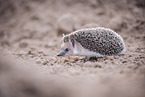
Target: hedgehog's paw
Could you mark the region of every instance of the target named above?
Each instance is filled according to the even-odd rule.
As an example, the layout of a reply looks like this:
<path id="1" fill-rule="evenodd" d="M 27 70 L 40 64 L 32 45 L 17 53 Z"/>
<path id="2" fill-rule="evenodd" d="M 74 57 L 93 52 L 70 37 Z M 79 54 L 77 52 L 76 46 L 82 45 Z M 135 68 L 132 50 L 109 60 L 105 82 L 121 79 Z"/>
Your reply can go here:
<path id="1" fill-rule="evenodd" d="M 83 63 L 84 63 L 90 59 L 90 57 L 89 56 L 85 56 L 84 61 L 83 59 Z"/>

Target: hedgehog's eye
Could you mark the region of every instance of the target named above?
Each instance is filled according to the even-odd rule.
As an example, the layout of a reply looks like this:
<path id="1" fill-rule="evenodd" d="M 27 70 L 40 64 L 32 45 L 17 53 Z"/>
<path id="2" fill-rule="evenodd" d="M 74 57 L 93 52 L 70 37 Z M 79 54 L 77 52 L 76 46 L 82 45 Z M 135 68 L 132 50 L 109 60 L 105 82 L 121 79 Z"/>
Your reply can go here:
<path id="1" fill-rule="evenodd" d="M 69 51 L 69 48 L 66 48 L 65 51 Z"/>

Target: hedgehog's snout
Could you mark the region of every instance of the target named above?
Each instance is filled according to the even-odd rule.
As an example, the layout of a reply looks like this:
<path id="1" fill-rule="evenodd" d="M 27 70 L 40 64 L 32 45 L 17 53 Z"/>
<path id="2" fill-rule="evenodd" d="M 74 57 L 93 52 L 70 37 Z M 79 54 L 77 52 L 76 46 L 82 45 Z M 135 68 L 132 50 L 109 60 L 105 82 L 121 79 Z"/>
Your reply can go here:
<path id="1" fill-rule="evenodd" d="M 66 47 L 65 49 L 61 50 L 57 56 L 62 56 L 66 55 L 66 52 L 67 54 L 70 50 L 70 49 Z"/>
<path id="2" fill-rule="evenodd" d="M 62 52 L 61 50 L 57 56 L 64 56 L 65 54 L 64 50 L 62 50 Z"/>

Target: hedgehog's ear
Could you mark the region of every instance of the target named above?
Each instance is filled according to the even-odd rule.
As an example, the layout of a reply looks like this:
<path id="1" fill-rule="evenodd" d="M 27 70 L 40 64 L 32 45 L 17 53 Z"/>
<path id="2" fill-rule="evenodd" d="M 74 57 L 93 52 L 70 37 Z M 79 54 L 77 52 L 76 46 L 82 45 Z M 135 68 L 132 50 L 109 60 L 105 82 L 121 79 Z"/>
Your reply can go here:
<path id="1" fill-rule="evenodd" d="M 75 44 L 74 38 L 74 35 L 70 35 L 70 38 L 73 48 Z"/>
<path id="2" fill-rule="evenodd" d="M 63 38 L 67 35 L 63 34 Z"/>

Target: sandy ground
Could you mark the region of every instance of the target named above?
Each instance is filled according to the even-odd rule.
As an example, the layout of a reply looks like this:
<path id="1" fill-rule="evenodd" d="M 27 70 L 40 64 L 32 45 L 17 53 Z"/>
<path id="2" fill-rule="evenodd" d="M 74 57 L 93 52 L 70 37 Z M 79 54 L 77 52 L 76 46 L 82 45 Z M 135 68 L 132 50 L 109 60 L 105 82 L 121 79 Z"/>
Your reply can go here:
<path id="1" fill-rule="evenodd" d="M 39 88 L 40 94 L 47 94 L 45 95 L 38 96 L 36 91 L 31 94 L 35 94 L 39 97 L 55 97 L 53 96 L 48 96 L 50 92 L 45 91 L 50 88 L 47 81 L 43 83 L 44 80 L 55 79 L 55 82 L 59 84 L 61 88 L 52 93 L 57 93 L 61 90 L 66 89 L 63 91 L 65 95 L 59 95 L 56 97 L 145 97 L 145 31 L 145 0 L 103 0 L 105 1 L 97 0 L 28 0 L 30 1 L 22 0 L 15 0 L 0 1 L 0 9 L 0 48 L 1 56 L 8 56 L 17 63 L 19 68 L 13 70 L 21 74 L 24 78 L 14 77 L 14 79 L 20 79 L 28 81 L 29 84 L 39 83 L 44 85 L 34 88 Z M 60 49 L 61 43 L 62 34 L 65 33 L 66 34 L 78 29 L 84 28 L 85 27 L 92 27 L 101 26 L 113 29 L 114 30 L 123 37 L 126 45 L 127 51 L 124 56 L 120 56 L 101 58 L 97 61 L 94 59 L 90 60 L 85 63 L 80 62 L 80 60 L 83 60 L 83 57 L 58 57 L 56 56 Z M 13 93 L 7 92 L 5 96 L 5 92 L 9 86 L 7 86 L 5 90 L 0 92 L 3 97 L 10 97 L 14 96 Z M 25 92 L 21 95 L 17 94 L 17 88 L 16 88 L 15 97 L 26 97 Z M 33 75 L 27 76 L 21 71 L 22 66 L 25 72 L 29 72 Z M 32 79 L 31 76 L 36 76 L 37 80 Z M 11 81 L 10 74 L 7 78 Z M 0 86 L 1 85 L 6 83 L 0 82 Z M 28 97 L 35 97 L 30 94 Z M 15 73 L 11 75 L 15 77 Z M 41 75 L 42 76 L 37 76 L 36 74 Z M 13 66 L 12 64 L 7 66 Z M 27 70 L 25 69 L 31 67 Z M 11 86 L 14 88 L 16 86 Z M 9 59 L 5 60 L 8 61 Z"/>

